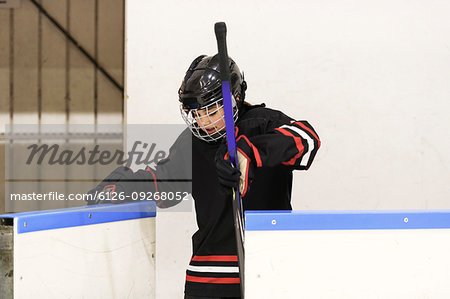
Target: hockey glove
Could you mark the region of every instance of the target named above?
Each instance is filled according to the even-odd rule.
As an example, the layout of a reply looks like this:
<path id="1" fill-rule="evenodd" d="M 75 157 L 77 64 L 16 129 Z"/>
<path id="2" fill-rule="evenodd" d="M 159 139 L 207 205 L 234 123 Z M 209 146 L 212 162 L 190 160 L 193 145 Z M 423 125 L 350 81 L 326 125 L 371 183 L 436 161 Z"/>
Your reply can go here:
<path id="1" fill-rule="evenodd" d="M 247 194 L 250 185 L 253 179 L 254 170 L 255 166 L 261 166 L 261 164 L 258 151 L 250 141 L 243 134 L 237 138 L 237 154 L 239 170 L 235 169 L 229 158 L 229 155 L 227 151 L 226 145 L 222 144 L 217 153 L 216 158 L 216 166 L 220 184 L 230 187 L 235 187 L 239 186 L 239 190 L 243 198 Z"/>
<path id="2" fill-rule="evenodd" d="M 88 205 L 103 203 L 121 203 L 134 200 L 133 192 L 138 192 L 143 190 L 147 184 L 150 187 L 154 186 L 152 174 L 148 171 L 140 170 L 135 173 L 128 167 L 118 167 L 98 185 L 87 193 L 91 195 L 88 198 Z"/>
<path id="3" fill-rule="evenodd" d="M 228 188 L 235 188 L 239 187 L 241 172 L 234 167 L 229 159 L 227 145 L 224 141 L 219 147 L 217 151 L 215 159 L 218 178 L 220 184 Z"/>

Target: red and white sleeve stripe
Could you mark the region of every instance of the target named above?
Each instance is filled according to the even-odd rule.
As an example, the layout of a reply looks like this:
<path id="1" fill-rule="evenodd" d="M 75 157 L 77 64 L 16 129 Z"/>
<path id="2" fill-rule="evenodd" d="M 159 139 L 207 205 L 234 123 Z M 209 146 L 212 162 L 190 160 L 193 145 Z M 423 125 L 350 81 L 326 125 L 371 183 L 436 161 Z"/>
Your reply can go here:
<path id="1" fill-rule="evenodd" d="M 297 149 L 297 154 L 289 159 L 289 160 L 282 163 L 286 165 L 300 166 L 300 168 L 307 169 L 309 168 L 321 143 L 319 137 L 311 126 L 305 121 L 291 121 L 291 124 L 287 124 L 283 125 L 275 130 L 286 136 L 292 137 L 294 142 Z"/>

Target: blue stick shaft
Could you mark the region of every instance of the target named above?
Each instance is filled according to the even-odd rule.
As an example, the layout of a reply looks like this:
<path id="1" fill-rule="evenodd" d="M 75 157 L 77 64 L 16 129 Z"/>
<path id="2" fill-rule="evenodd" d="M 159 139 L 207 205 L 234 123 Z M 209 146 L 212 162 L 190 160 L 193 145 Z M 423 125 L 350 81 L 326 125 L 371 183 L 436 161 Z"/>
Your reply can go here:
<path id="1" fill-rule="evenodd" d="M 230 74 L 228 56 L 226 42 L 226 27 L 225 23 L 221 22 L 215 24 L 215 31 L 218 47 L 220 70 L 222 85 L 222 89 L 224 112 L 226 127 L 226 134 L 230 159 L 237 170 L 239 165 L 238 166 L 236 143 L 234 126 L 233 107 L 232 96 L 230 86 Z M 244 248 L 243 244 L 244 238 L 243 227 L 244 229 L 243 216 L 243 208 L 239 190 L 239 186 L 233 190 L 233 214 L 236 238 L 241 290 L 241 298 L 244 298 L 245 293 L 244 274 Z"/>
<path id="2" fill-rule="evenodd" d="M 234 119 L 233 114 L 232 97 L 231 95 L 229 81 L 222 81 L 223 104 L 224 108 L 224 115 L 226 127 L 226 135 L 227 139 L 228 151 L 230 156 L 230 160 L 233 164 L 235 168 L 239 170 L 239 166 L 237 157 L 237 153 L 235 136 Z M 237 200 L 238 207 L 241 207 L 241 199 L 240 195 L 239 188 L 235 188 L 235 200 Z"/>
<path id="3" fill-rule="evenodd" d="M 224 109 L 224 115 L 226 127 L 226 132 L 228 147 L 228 151 L 230 155 L 230 159 L 235 167 L 238 169 L 239 166 L 237 162 L 236 155 L 236 146 L 235 133 L 233 113 L 232 100 L 230 89 L 229 81 L 223 81 L 222 84 L 223 103 Z"/>

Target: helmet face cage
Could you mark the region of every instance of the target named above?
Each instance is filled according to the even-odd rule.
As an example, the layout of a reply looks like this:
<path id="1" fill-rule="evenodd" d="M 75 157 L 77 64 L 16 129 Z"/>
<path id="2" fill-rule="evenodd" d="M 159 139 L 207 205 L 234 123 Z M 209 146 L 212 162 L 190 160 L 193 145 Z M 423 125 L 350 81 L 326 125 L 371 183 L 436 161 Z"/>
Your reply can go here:
<path id="1" fill-rule="evenodd" d="M 219 99 L 203 107 L 196 109 L 188 109 L 182 104 L 180 104 L 180 108 L 181 114 L 184 120 L 193 134 L 196 137 L 207 142 L 211 142 L 219 140 L 226 135 L 224 111 L 223 110 L 223 99 Z M 238 110 L 235 98 L 232 95 L 233 116 L 235 122 L 238 116 Z"/>

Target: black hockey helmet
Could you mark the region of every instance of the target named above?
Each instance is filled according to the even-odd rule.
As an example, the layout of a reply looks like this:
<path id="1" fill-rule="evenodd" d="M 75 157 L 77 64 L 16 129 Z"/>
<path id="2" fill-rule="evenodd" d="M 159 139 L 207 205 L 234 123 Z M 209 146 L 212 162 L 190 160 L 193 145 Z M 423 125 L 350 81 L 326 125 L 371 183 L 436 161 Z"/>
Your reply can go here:
<path id="1" fill-rule="evenodd" d="M 220 71 L 218 55 L 211 56 L 201 55 L 194 60 L 191 64 L 185 75 L 184 79 L 178 93 L 179 95 L 179 100 L 183 105 L 185 109 L 200 109 L 218 100 L 222 100 L 222 90 L 220 76 Z M 246 83 L 243 76 L 239 68 L 233 59 L 229 58 L 230 76 L 230 87 L 232 95 L 237 99 L 239 96 L 239 103 L 243 102 L 245 97 Z"/>
<path id="2" fill-rule="evenodd" d="M 218 56 L 209 56 L 203 55 L 196 58 L 191 64 L 186 74 L 179 90 L 180 111 L 183 118 L 195 136 L 207 142 L 219 140 L 227 134 L 223 126 L 224 120 L 224 116 L 222 111 L 223 103 L 222 89 Z M 232 95 L 233 115 L 235 121 L 237 120 L 239 107 L 243 102 L 245 97 L 246 83 L 241 72 L 235 62 L 229 57 L 230 77 L 230 87 Z M 213 117 L 218 112 L 222 118 Z"/>

